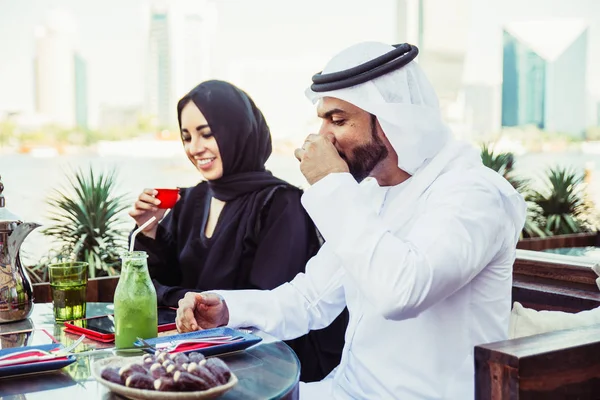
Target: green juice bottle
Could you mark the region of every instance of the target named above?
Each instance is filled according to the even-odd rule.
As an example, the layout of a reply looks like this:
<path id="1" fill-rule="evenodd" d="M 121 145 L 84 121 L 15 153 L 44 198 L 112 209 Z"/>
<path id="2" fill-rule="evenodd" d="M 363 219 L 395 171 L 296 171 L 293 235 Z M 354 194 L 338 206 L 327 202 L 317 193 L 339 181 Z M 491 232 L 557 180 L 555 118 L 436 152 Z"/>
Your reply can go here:
<path id="1" fill-rule="evenodd" d="M 135 251 L 123 253 L 121 274 L 115 291 L 114 300 L 115 328 L 115 345 L 116 349 L 132 348 L 138 337 L 145 339 L 157 337 L 158 330 L 157 325 L 157 299 L 156 292 L 150 277 L 147 265 L 147 253 L 142 251 Z"/>

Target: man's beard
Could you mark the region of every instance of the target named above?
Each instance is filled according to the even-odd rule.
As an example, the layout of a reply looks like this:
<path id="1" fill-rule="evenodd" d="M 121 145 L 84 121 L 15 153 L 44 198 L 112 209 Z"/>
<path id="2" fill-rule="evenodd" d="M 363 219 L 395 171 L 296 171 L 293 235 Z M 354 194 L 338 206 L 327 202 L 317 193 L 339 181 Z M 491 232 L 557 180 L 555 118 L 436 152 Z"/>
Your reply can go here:
<path id="1" fill-rule="evenodd" d="M 375 167 L 388 156 L 389 152 L 387 148 L 381 139 L 377 134 L 376 119 L 375 115 L 371 115 L 371 141 L 368 143 L 357 147 L 351 150 L 352 157 L 350 159 L 344 154 L 340 154 L 348 165 L 349 171 L 354 178 L 359 183 L 369 176 Z"/>

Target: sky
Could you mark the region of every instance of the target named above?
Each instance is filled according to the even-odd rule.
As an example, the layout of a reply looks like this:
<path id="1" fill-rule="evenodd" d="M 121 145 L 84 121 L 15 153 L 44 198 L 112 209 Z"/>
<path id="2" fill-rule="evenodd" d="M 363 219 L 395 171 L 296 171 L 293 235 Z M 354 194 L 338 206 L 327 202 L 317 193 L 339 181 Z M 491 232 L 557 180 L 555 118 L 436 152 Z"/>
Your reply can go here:
<path id="1" fill-rule="evenodd" d="M 396 25 L 396 0 L 312 0 L 292 1 L 270 0 L 217 0 L 218 20 L 213 59 L 213 77 L 236 81 L 254 97 L 267 116 L 277 120 L 277 127 L 285 128 L 284 122 L 294 117 L 294 109 L 301 108 L 304 116 L 312 106 L 303 98 L 303 89 L 310 84 L 310 76 L 321 69 L 332 55 L 353 43 L 370 40 L 397 42 Z M 33 67 L 35 27 L 43 22 L 52 9 L 67 10 L 75 16 L 77 24 L 77 47 L 88 63 L 90 116 L 92 121 L 97 120 L 99 105 L 142 105 L 144 98 L 144 68 L 149 0 L 0 0 L 0 111 L 34 111 Z M 499 84 L 501 80 L 501 32 L 503 24 L 517 20 L 560 18 L 584 18 L 589 25 L 588 38 L 588 84 L 590 96 L 600 98 L 600 52 L 600 0 L 425 0 L 427 16 L 425 29 L 429 29 L 440 44 L 450 46 L 457 35 L 464 38 L 464 47 L 468 50 L 465 81 Z M 457 1 L 466 12 L 463 21 L 452 18 Z M 282 101 L 290 106 L 281 107 Z"/>

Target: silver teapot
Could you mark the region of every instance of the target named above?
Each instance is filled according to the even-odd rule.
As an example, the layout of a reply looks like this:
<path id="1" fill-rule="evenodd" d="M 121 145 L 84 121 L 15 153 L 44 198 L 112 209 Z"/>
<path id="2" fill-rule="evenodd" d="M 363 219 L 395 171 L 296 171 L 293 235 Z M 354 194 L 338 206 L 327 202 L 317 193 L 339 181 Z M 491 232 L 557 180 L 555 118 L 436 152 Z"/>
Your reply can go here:
<path id="1" fill-rule="evenodd" d="M 5 208 L 5 200 L 2 194 L 4 187 L 0 178 L 0 323 L 14 322 L 25 319 L 30 315 L 33 307 L 33 291 L 31 282 L 20 260 L 20 247 L 26 237 L 41 224 L 22 222 L 19 217 L 13 214 Z"/>

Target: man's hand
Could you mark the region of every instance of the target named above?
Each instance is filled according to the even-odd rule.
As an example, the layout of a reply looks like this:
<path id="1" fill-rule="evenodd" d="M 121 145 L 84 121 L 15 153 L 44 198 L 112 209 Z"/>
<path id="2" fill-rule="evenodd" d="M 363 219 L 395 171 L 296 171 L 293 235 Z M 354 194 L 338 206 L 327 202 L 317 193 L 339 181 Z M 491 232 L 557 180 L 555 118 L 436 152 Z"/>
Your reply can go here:
<path id="1" fill-rule="evenodd" d="M 229 315 L 228 308 L 226 304 L 219 295 L 212 293 L 202 293 L 188 292 L 178 303 L 179 307 L 177 311 L 176 323 L 177 329 L 180 333 L 213 328 L 225 325 L 229 322 Z"/>
<path id="2" fill-rule="evenodd" d="M 325 136 L 321 135 L 311 134 L 307 138 L 301 148 L 295 150 L 295 156 L 300 162 L 300 168 L 307 181 L 312 185 L 331 173 L 345 172 L 349 172 L 348 165 L 340 156 L 334 145 L 335 141 L 335 137 L 331 134 Z"/>

